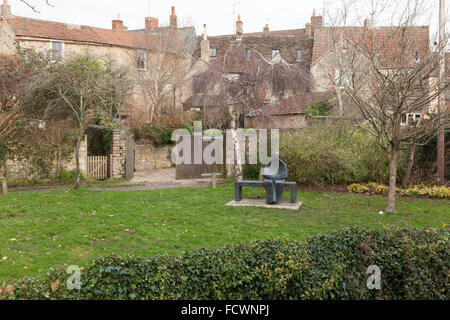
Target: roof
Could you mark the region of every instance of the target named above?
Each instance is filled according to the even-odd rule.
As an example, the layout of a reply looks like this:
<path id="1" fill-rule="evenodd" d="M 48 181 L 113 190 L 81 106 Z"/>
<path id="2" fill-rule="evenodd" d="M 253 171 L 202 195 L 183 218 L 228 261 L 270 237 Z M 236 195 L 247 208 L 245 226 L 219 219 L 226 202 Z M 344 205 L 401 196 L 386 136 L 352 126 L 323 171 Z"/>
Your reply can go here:
<path id="1" fill-rule="evenodd" d="M 193 54 L 196 48 L 197 44 L 197 39 L 195 27 L 187 27 L 177 28 L 177 33 L 178 39 L 183 49 L 187 51 L 188 53 Z M 150 34 L 163 34 L 169 31 L 171 27 L 158 27 L 160 28 L 153 29 Z M 130 30 L 128 31 L 134 33 L 149 34 L 144 29 L 139 29 L 135 30 Z"/>
<path id="2" fill-rule="evenodd" d="M 315 103 L 332 98 L 333 94 L 332 92 L 316 92 L 312 93 L 307 93 L 297 96 L 270 103 L 250 113 L 249 116 L 254 116 L 258 113 L 263 112 L 268 115 L 272 116 L 289 115 L 302 114 L 310 106 Z"/>
<path id="3" fill-rule="evenodd" d="M 314 44 L 312 58 L 312 65 L 316 64 L 323 55 L 331 49 L 333 32 L 342 32 L 344 38 L 353 43 L 360 43 L 364 42 L 370 46 L 373 46 L 374 50 L 381 53 L 380 63 L 386 67 L 392 65 L 399 56 L 396 50 L 400 50 L 398 43 L 399 36 L 403 27 L 388 26 L 390 27 L 379 27 L 367 29 L 366 27 L 342 27 L 336 28 L 326 27 L 320 28 L 315 30 Z M 429 26 L 411 26 L 406 28 L 405 39 L 412 39 L 411 50 L 419 53 L 422 57 L 429 52 Z"/>
<path id="4" fill-rule="evenodd" d="M 286 30 L 251 33 L 244 33 L 241 40 L 237 41 L 235 35 L 214 36 L 208 37 L 210 44 L 210 48 L 217 49 L 217 58 L 220 59 L 230 47 L 238 45 L 247 47 L 260 53 L 269 61 L 272 57 L 272 50 L 279 49 L 284 60 L 291 64 L 299 64 L 305 67 L 310 67 L 311 63 L 313 44 L 313 40 L 309 38 L 305 29 L 295 29 L 293 30 Z M 199 59 L 201 55 L 200 46 L 202 37 L 199 37 L 195 56 Z M 302 50 L 302 57 L 301 62 L 297 60 L 298 54 L 298 50 Z"/>
<path id="5" fill-rule="evenodd" d="M 17 37 L 24 37 L 55 40 L 66 41 L 71 41 L 83 43 L 97 44 L 152 50 L 157 49 L 157 35 L 153 35 L 110 30 L 88 26 L 74 25 L 63 23 L 13 16 L 9 16 L 0 18 L 0 23 L 7 23 L 11 28 Z"/>

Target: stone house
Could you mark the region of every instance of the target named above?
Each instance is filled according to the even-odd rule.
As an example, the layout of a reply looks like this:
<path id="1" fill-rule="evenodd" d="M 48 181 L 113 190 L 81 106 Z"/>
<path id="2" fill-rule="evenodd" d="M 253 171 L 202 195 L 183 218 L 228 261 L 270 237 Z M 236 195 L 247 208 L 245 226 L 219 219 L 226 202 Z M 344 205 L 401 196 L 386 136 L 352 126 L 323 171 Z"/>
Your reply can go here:
<path id="1" fill-rule="evenodd" d="M 288 64 L 299 64 L 308 70 L 309 85 L 307 89 L 294 92 L 287 90 L 282 98 L 277 95 L 273 95 L 267 99 L 261 107 L 254 110 L 246 115 L 246 126 L 259 127 L 264 126 L 289 128 L 290 126 L 303 127 L 304 115 L 301 111 L 307 108 L 309 104 L 318 102 L 337 90 L 331 76 L 336 72 L 334 64 L 329 58 L 331 42 L 330 28 L 324 25 L 323 17 L 318 15 L 314 11 L 310 22 L 302 29 L 271 31 L 267 24 L 262 32 L 252 33 L 245 33 L 243 20 L 239 17 L 236 23 L 236 35 L 230 35 L 207 37 L 206 32 L 199 39 L 194 56 L 207 65 L 221 60 L 227 55 L 233 54 L 232 48 L 239 46 L 246 48 L 249 55 L 253 51 L 259 53 L 268 61 L 277 57 Z M 370 24 L 366 19 L 365 25 L 360 27 L 349 27 L 341 28 L 344 38 L 350 41 L 364 35 L 369 28 L 376 42 L 386 43 L 386 47 L 382 55 L 386 57 L 385 62 L 389 65 L 389 59 L 392 55 L 391 49 L 397 46 L 389 38 L 393 27 L 372 28 Z M 429 27 L 425 26 L 409 27 L 407 31 L 413 36 L 415 53 L 417 59 L 426 55 L 429 49 Z M 345 116 L 353 118 L 358 116 L 358 112 L 350 107 L 344 110 Z M 233 64 L 229 69 L 230 74 L 235 72 Z M 259 117 L 262 113 L 266 117 Z M 240 52 L 236 54 L 244 55 Z M 267 120 L 272 117 L 272 121 Z"/>
<path id="2" fill-rule="evenodd" d="M 189 49 L 192 53 L 192 37 L 195 41 L 195 31 L 191 28 L 178 28 L 175 8 L 172 8 L 171 25 L 165 28 L 159 28 L 157 18 L 145 18 L 145 29 L 129 31 L 119 16 L 112 23 L 112 29 L 107 29 L 27 18 L 12 15 L 11 6 L 5 1 L 1 6 L 0 21 L 0 53 L 7 54 L 14 54 L 17 45 L 41 52 L 49 52 L 52 59 L 58 60 L 86 50 L 97 56 L 104 57 L 112 57 L 116 63 L 129 67 L 131 73 L 136 79 L 150 76 L 152 71 L 156 68 L 155 64 L 160 63 L 160 56 L 164 54 L 171 59 L 178 59 L 189 68 L 190 64 Z M 122 119 L 138 118 L 142 120 L 149 118 L 151 105 L 143 96 L 142 91 L 135 88 L 135 92 L 121 115 Z M 178 93 L 174 108 L 181 108 L 181 97 Z M 163 90 L 172 90 L 172 87 L 161 89 Z"/>
<path id="3" fill-rule="evenodd" d="M 50 54 L 51 59 L 55 61 L 62 60 L 74 54 L 86 51 L 100 57 L 111 57 L 116 63 L 128 67 L 136 80 L 135 89 L 120 117 L 123 122 L 128 123 L 136 119 L 143 121 L 149 121 L 149 111 L 152 107 L 139 88 L 138 79 L 151 78 L 153 70 L 157 69 L 163 55 L 171 63 L 175 60 L 180 61 L 180 65 L 189 71 L 191 64 L 191 56 L 196 44 L 196 37 L 194 28 L 178 28 L 174 7 L 170 19 L 170 25 L 166 27 L 159 27 L 157 18 L 145 17 L 145 28 L 141 30 L 128 30 L 119 16 L 112 22 L 112 29 L 105 29 L 87 26 L 40 20 L 16 16 L 12 14 L 11 6 L 5 0 L 0 7 L 0 54 L 14 54 L 18 46 Z M 122 175 L 125 159 L 130 150 L 126 150 L 126 137 L 120 132 L 113 132 L 113 138 L 111 171 L 114 178 Z M 11 171 L 10 178 L 17 179 L 29 178 L 33 168 L 25 161 L 15 161 L 7 164 Z M 84 140 L 80 149 L 80 159 L 82 172 L 86 170 L 88 158 L 88 142 Z M 182 111 L 181 94 L 174 91 L 173 107 Z M 173 85 L 177 79 L 166 78 L 166 86 L 157 89 L 173 91 Z M 134 150 L 136 159 L 145 158 L 139 150 L 147 150 L 145 146 Z M 168 166 L 168 162 L 154 160 L 149 166 Z M 62 166 L 69 171 L 74 168 L 74 158 Z M 167 149 L 159 152 L 167 157 Z M 174 71 L 169 75 L 177 75 Z"/>

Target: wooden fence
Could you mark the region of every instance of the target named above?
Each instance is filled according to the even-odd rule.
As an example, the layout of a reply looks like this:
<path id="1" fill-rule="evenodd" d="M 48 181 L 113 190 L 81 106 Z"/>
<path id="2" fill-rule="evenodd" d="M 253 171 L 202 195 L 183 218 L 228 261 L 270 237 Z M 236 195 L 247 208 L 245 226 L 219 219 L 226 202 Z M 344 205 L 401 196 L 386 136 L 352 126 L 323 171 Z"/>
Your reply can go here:
<path id="1" fill-rule="evenodd" d="M 108 156 L 89 156 L 87 162 L 87 174 L 88 178 L 98 180 L 104 180 L 108 179 L 109 175 Z"/>

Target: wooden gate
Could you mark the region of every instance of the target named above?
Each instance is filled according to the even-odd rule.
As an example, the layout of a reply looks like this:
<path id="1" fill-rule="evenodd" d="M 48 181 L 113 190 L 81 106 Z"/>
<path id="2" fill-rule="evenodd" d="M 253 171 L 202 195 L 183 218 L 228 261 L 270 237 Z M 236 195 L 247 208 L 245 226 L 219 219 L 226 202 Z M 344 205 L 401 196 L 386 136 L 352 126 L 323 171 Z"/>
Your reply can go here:
<path id="1" fill-rule="evenodd" d="M 89 158 L 88 156 L 87 167 L 87 174 L 88 178 L 98 180 L 104 180 L 108 179 L 109 172 L 108 169 L 108 156 L 90 156 Z"/>

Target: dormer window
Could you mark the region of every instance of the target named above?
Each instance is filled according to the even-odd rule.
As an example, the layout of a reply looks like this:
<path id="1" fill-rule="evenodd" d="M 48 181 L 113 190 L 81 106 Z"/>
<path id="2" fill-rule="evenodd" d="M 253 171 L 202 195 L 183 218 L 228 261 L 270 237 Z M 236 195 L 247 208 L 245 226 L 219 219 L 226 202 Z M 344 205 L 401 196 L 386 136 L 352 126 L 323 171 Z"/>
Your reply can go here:
<path id="1" fill-rule="evenodd" d="M 302 51 L 300 48 L 297 52 L 297 61 L 301 61 L 302 59 Z"/>
<path id="2" fill-rule="evenodd" d="M 215 48 L 211 48 L 210 51 L 210 57 L 212 58 L 216 58 L 217 56 L 217 49 Z"/>
<path id="3" fill-rule="evenodd" d="M 50 55 L 51 61 L 56 62 L 54 61 L 59 61 L 63 60 L 64 56 L 64 42 L 56 41 L 51 41 L 50 44 Z"/>
<path id="4" fill-rule="evenodd" d="M 137 64 L 138 70 L 146 71 L 147 58 L 147 54 L 146 50 L 137 50 Z"/>
<path id="5" fill-rule="evenodd" d="M 273 49 L 272 52 L 272 58 L 276 56 L 278 54 L 282 55 L 281 54 L 281 50 L 277 49 Z"/>

